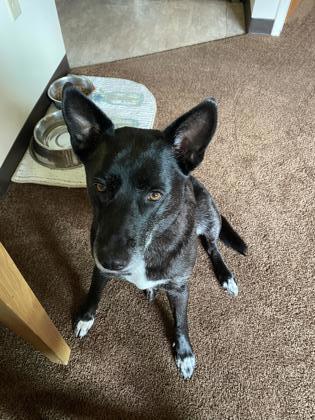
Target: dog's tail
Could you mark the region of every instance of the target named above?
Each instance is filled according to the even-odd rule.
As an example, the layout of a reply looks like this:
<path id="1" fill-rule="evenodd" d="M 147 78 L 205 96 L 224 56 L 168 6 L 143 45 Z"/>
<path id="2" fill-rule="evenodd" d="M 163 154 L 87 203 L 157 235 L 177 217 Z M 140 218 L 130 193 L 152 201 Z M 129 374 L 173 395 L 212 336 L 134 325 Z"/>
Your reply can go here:
<path id="1" fill-rule="evenodd" d="M 247 249 L 247 245 L 239 235 L 233 228 L 229 223 L 226 218 L 222 215 L 221 214 L 222 224 L 221 230 L 219 236 L 223 243 L 228 246 L 240 253 L 244 255 L 246 255 Z"/>

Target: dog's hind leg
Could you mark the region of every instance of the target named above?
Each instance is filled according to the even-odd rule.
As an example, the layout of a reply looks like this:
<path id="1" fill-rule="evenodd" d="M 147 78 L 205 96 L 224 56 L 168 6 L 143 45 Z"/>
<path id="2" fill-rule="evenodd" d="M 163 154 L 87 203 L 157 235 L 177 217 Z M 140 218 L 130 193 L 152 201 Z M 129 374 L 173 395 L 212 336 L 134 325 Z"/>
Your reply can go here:
<path id="1" fill-rule="evenodd" d="M 95 318 L 96 311 L 101 298 L 102 292 L 109 279 L 108 277 L 103 275 L 95 265 L 93 272 L 91 285 L 88 293 L 85 300 L 80 309 L 75 321 L 74 326 L 74 330 L 75 336 L 81 338 L 85 336 L 93 325 Z"/>
<path id="2" fill-rule="evenodd" d="M 237 296 L 238 292 L 238 287 L 234 276 L 226 265 L 218 249 L 217 242 L 220 237 L 222 228 L 222 222 L 220 214 L 213 199 L 207 190 L 200 182 L 193 178 L 192 182 L 197 203 L 196 214 L 197 221 L 196 226 L 196 230 L 203 246 L 209 256 L 213 266 L 214 272 L 219 283 L 230 295 Z"/>
<path id="3" fill-rule="evenodd" d="M 219 283 L 230 295 L 236 297 L 238 294 L 238 287 L 234 276 L 225 263 L 217 247 L 216 242 L 212 241 L 205 235 L 201 236 L 201 241 L 205 249 L 211 260 L 213 266 L 214 272 Z"/>

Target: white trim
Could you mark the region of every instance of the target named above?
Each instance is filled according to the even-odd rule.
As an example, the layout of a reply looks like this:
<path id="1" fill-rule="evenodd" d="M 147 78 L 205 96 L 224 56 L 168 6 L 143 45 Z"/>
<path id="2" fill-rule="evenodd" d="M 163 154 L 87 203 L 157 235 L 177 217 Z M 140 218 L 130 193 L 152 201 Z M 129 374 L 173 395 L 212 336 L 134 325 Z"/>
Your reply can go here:
<path id="1" fill-rule="evenodd" d="M 273 36 L 278 36 L 281 34 L 288 12 L 290 4 L 290 0 L 280 0 L 279 3 L 277 13 L 275 19 L 275 20 L 271 34 Z"/>

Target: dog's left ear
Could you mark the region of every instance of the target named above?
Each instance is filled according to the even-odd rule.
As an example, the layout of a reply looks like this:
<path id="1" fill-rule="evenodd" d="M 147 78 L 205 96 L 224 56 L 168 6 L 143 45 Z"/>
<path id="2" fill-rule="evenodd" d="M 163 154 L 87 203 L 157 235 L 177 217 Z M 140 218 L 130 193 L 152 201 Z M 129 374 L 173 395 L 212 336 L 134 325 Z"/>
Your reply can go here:
<path id="1" fill-rule="evenodd" d="M 178 162 L 180 167 L 185 174 L 187 174 L 198 166 L 203 160 L 205 151 L 215 132 L 217 124 L 217 104 L 214 98 L 210 97 L 191 110 L 180 117 L 165 129 L 164 133 L 166 137 L 173 145 Z"/>

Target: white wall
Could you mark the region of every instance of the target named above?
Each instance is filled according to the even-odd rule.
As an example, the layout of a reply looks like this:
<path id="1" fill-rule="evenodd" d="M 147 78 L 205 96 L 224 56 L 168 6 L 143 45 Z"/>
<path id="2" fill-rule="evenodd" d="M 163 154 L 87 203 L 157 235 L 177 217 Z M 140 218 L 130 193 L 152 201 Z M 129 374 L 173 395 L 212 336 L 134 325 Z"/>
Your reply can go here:
<path id="1" fill-rule="evenodd" d="M 261 19 L 271 19 L 271 20 L 275 19 L 276 13 L 277 13 L 278 5 L 280 0 L 251 0 L 252 16 L 252 18 Z"/>
<path id="2" fill-rule="evenodd" d="M 271 35 L 276 36 L 280 36 L 287 15 L 290 4 L 290 0 L 250 0 L 252 18 L 259 19 L 266 19 L 275 20 Z"/>
<path id="3" fill-rule="evenodd" d="M 19 0 L 22 12 L 16 21 L 12 20 L 4 0 L 0 0 L 0 7 L 0 168 L 18 134 L 49 80 L 58 66 L 65 54 L 65 50 L 54 0 Z"/>

